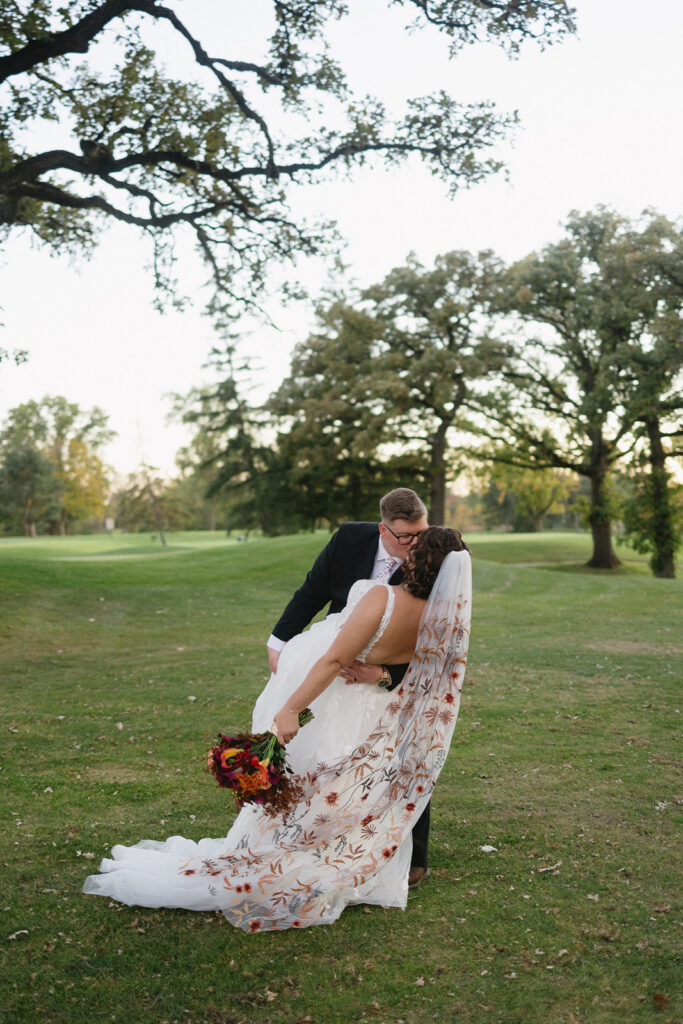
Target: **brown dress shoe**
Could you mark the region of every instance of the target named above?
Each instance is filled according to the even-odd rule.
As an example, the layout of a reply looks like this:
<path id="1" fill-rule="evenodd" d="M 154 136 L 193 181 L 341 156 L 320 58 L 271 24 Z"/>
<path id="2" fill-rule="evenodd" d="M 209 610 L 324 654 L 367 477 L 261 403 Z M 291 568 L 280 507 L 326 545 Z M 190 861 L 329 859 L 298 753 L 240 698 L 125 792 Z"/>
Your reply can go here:
<path id="1" fill-rule="evenodd" d="M 416 866 L 412 866 L 409 871 L 408 885 L 409 889 L 413 889 L 420 885 L 422 881 L 428 877 L 430 873 L 429 867 Z"/>

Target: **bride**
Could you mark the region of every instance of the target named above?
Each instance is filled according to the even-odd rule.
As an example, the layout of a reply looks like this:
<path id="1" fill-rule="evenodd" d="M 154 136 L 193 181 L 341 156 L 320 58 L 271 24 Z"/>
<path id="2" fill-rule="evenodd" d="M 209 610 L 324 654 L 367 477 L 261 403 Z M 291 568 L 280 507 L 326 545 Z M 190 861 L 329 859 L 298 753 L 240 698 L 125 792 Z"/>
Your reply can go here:
<path id="1" fill-rule="evenodd" d="M 302 800 L 284 815 L 272 817 L 253 804 L 242 808 L 226 838 L 193 841 L 176 835 L 163 842 L 144 840 L 132 847 L 115 846 L 100 866 L 101 874 L 87 877 L 83 892 L 102 895 L 130 905 L 222 911 L 231 923 L 251 932 L 332 923 L 347 905 L 360 902 L 406 907 L 412 828 L 426 804 L 445 760 L 456 719 L 466 660 L 471 602 L 471 570 L 469 552 L 458 531 L 432 526 L 421 534 L 404 565 L 404 581 L 399 587 L 363 580 L 354 584 L 345 609 L 290 641 L 254 710 L 254 729 L 276 731 L 304 788 Z M 373 664 L 411 663 L 401 685 L 393 693 L 358 685 L 350 693 L 338 671 L 357 658 Z M 310 705 L 315 719 L 299 731 L 298 712 Z"/>

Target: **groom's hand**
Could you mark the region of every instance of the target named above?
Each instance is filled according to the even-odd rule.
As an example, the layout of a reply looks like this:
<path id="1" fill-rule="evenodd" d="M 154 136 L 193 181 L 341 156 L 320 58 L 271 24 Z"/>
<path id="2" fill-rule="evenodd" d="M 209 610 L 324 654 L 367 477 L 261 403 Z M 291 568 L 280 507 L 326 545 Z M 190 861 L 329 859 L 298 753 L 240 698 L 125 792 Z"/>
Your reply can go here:
<path id="1" fill-rule="evenodd" d="M 268 654 L 268 658 L 269 666 L 271 673 L 276 674 L 280 653 L 269 647 L 267 648 Z"/>
<path id="2" fill-rule="evenodd" d="M 373 685 L 377 685 L 382 675 L 382 668 L 378 665 L 371 665 L 355 660 L 343 669 L 339 673 L 345 680 L 347 684 L 362 683 Z"/>

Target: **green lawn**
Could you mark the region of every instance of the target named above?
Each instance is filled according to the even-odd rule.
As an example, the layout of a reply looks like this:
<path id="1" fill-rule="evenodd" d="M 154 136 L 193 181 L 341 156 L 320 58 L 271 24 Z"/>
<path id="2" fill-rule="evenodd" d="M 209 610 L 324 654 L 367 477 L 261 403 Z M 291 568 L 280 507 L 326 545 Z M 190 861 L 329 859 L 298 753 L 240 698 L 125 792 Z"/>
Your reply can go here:
<path id="1" fill-rule="evenodd" d="M 3 701 L 2 798 L 5 895 L 2 902 L 0 1020 L 9 1024 L 119 1022 L 141 1024 L 344 1024 L 348 1021 L 563 1024 L 681 1020 L 677 825 L 680 821 L 681 582 L 653 579 L 644 561 L 622 548 L 623 567 L 615 573 L 584 570 L 590 540 L 581 534 L 473 535 L 475 598 L 470 663 L 454 742 L 433 801 L 431 879 L 410 899 L 407 912 L 351 907 L 333 927 L 252 936 L 233 930 L 221 915 L 129 908 L 80 894 L 80 885 L 113 843 L 183 834 L 194 838 L 223 835 L 234 812 L 203 769 L 206 747 L 219 728 L 247 725 L 252 704 L 266 679 L 265 639 L 281 608 L 326 538 L 323 533 L 241 543 L 219 534 L 173 534 L 166 549 L 148 535 L 0 540 L 0 675 Z"/>

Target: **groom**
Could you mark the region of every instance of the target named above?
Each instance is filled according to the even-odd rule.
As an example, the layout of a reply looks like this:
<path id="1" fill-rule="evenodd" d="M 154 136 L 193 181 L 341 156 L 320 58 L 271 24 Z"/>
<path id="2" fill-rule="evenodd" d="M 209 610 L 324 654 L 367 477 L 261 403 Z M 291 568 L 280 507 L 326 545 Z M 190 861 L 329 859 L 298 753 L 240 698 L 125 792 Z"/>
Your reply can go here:
<path id="1" fill-rule="evenodd" d="M 395 585 L 402 581 L 402 564 L 419 534 L 427 528 L 427 510 L 418 495 L 408 488 L 396 488 L 380 500 L 381 523 L 351 522 L 343 523 L 319 555 L 301 587 L 295 593 L 280 618 L 267 642 L 270 670 L 275 673 L 280 652 L 291 638 L 301 632 L 329 602 L 329 613 L 339 612 L 344 608 L 352 585 L 359 579 L 383 580 Z M 350 683 L 365 683 L 391 690 L 400 684 L 408 664 L 387 666 L 368 665 L 355 661 L 340 673 Z M 428 842 L 430 805 L 428 804 L 412 830 L 413 848 L 408 887 L 415 888 L 428 873 Z"/>

